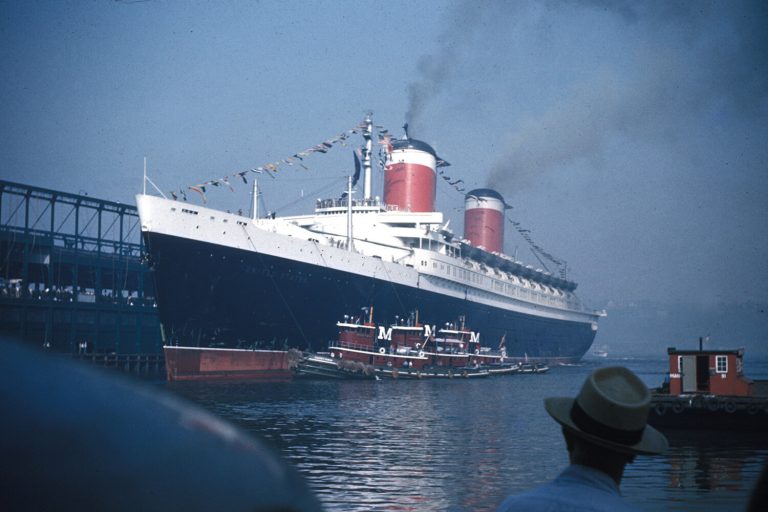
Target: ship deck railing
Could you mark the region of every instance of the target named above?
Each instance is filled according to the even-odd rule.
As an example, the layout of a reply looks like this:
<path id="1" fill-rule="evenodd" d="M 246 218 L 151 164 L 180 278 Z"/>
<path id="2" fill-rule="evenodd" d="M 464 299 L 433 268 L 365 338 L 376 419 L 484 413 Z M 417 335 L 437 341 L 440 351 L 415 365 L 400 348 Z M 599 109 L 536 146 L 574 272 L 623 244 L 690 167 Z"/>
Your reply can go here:
<path id="1" fill-rule="evenodd" d="M 341 208 L 346 208 L 348 205 L 348 198 L 338 199 L 329 198 L 327 199 L 320 199 L 316 201 L 316 209 Z M 352 208 L 361 206 L 370 207 L 381 207 L 381 201 L 376 198 L 372 198 L 368 199 L 352 199 Z"/>
<path id="2" fill-rule="evenodd" d="M 457 264 L 445 261 L 440 261 L 440 268 L 422 269 L 427 274 L 446 283 L 452 288 L 458 285 L 463 287 L 470 286 L 470 294 L 476 297 L 487 297 L 500 298 L 505 301 L 516 300 L 531 304 L 557 308 L 577 313 L 584 313 L 592 315 L 599 315 L 600 313 L 584 306 L 571 292 L 560 290 L 563 295 L 552 295 L 506 278 L 498 277 L 487 269 L 473 268 L 468 270 Z M 465 274 L 465 272 L 471 272 L 472 276 Z"/>
<path id="3" fill-rule="evenodd" d="M 364 344 L 342 341 L 334 340 L 329 343 L 329 348 L 344 348 L 368 352 L 373 352 L 375 349 L 372 344 Z"/>
<path id="4" fill-rule="evenodd" d="M 381 348 L 377 348 L 372 345 L 365 345 L 335 340 L 329 343 L 329 348 L 344 348 L 353 350 L 357 350 L 365 352 L 374 353 L 374 352 L 378 355 L 393 355 L 411 357 L 418 357 L 420 350 L 415 348 L 402 346 L 397 347 L 395 350 L 385 348 L 383 353 L 381 352 Z"/>

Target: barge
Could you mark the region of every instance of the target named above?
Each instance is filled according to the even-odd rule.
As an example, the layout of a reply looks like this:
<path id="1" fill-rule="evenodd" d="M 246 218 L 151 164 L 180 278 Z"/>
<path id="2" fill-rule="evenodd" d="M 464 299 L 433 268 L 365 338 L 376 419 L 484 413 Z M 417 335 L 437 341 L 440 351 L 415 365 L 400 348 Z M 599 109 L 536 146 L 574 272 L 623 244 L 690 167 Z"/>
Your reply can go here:
<path id="1" fill-rule="evenodd" d="M 700 350 L 679 350 L 673 347 L 668 348 L 669 364 L 669 374 L 663 385 L 652 392 L 652 406 L 648 420 L 651 425 L 659 429 L 715 430 L 752 432 L 768 432 L 768 381 L 748 379 L 743 372 L 744 349 L 703 350 L 700 339 Z"/>
<path id="2" fill-rule="evenodd" d="M 301 354 L 295 350 L 261 350 L 203 347 L 163 346 L 167 381 L 204 380 L 243 380 L 256 379 L 283 380 L 292 378 L 293 371 Z"/>

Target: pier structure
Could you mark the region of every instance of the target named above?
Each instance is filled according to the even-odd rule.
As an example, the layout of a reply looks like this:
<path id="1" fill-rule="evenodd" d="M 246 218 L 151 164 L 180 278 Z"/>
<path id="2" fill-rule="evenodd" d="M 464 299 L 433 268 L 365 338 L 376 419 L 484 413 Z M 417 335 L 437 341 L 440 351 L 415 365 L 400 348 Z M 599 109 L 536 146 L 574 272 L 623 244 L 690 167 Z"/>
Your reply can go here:
<path id="1" fill-rule="evenodd" d="M 148 266 L 145 262 L 138 214 L 135 206 L 91 197 L 84 193 L 74 194 L 0 180 L 0 332 L 3 336 L 37 344 L 53 351 L 71 354 L 82 359 L 120 361 L 117 365 L 131 369 L 152 370 L 158 363 L 161 367 L 162 344 L 153 283 Z"/>

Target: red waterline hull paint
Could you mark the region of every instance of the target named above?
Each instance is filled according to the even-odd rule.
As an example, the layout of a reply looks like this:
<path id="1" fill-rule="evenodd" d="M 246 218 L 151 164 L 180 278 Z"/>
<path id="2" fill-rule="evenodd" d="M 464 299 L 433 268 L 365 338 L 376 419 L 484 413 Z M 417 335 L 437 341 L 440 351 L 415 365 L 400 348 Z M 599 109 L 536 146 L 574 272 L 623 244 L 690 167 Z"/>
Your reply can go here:
<path id="1" fill-rule="evenodd" d="M 288 351 L 227 349 L 166 346 L 164 348 L 167 380 L 172 381 L 203 380 L 244 380 L 251 379 L 266 380 L 280 380 L 291 379 L 293 375 L 290 358 Z"/>

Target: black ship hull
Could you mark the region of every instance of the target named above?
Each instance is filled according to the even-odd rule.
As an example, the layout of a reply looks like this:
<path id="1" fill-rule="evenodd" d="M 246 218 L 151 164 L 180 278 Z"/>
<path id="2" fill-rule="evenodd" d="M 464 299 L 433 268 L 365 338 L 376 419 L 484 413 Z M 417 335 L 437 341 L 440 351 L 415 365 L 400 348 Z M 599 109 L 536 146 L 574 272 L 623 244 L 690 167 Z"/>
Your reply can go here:
<path id="1" fill-rule="evenodd" d="M 375 319 L 380 322 L 394 320 L 418 310 L 420 318 L 443 322 L 456 320 L 463 315 L 467 324 L 481 333 L 483 345 L 496 348 L 503 336 L 508 357 L 542 359 L 551 362 L 573 362 L 579 360 L 591 345 L 596 332 L 589 321 L 580 322 L 555 319 L 507 310 L 377 278 L 362 276 L 325 266 L 311 265 L 284 258 L 151 232 L 144 232 L 154 272 L 160 319 L 167 344 L 240 348 L 293 348 L 323 350 L 337 334 L 335 321 L 347 314 L 363 314 L 361 307 L 373 306 Z"/>

